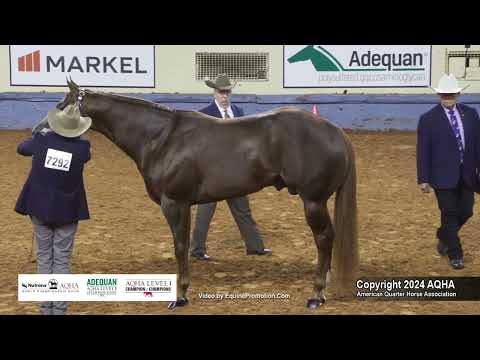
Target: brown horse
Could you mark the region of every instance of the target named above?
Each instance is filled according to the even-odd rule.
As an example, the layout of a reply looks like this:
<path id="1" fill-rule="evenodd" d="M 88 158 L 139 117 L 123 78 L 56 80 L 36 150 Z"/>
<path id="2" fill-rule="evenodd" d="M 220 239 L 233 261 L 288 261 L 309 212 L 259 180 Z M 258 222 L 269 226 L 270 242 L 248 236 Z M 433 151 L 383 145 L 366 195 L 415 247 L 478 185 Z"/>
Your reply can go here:
<path id="1" fill-rule="evenodd" d="M 356 174 L 354 153 L 351 143 L 344 132 L 329 122 L 311 113 L 293 108 L 282 108 L 251 116 L 226 120 L 216 118 L 193 111 L 173 110 L 151 102 L 133 98 L 81 89 L 72 81 L 67 80 L 70 91 L 56 107 L 60 109 L 77 102 L 83 116 L 90 116 L 93 121 L 92 129 L 102 133 L 134 160 L 145 182 L 147 192 L 153 201 L 160 205 L 172 231 L 179 274 L 179 298 L 168 307 L 187 305 L 187 291 L 190 280 L 188 259 L 190 236 L 190 209 L 192 205 L 222 200 L 254 193 L 268 186 L 275 186 L 279 191 L 286 186 L 291 194 L 298 194 L 303 201 L 306 220 L 312 231 L 318 251 L 318 263 L 315 275 L 313 297 L 306 302 L 309 308 L 316 308 L 325 302 L 326 276 L 331 264 L 333 246 L 335 280 L 344 288 L 351 285 L 358 265 L 356 188 Z M 327 201 L 335 191 L 335 233 L 327 207 Z"/>

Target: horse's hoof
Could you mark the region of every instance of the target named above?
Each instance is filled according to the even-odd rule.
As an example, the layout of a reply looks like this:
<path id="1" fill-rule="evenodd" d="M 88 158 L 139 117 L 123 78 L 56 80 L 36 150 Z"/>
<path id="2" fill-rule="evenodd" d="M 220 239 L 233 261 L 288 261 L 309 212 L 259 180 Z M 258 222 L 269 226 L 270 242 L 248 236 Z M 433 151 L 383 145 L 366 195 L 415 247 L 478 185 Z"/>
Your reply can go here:
<path id="1" fill-rule="evenodd" d="M 188 299 L 186 298 L 180 298 L 175 301 L 171 302 L 168 306 L 168 309 L 173 310 L 177 307 L 183 307 L 187 305 L 188 303 Z"/>
<path id="2" fill-rule="evenodd" d="M 314 298 L 315 299 L 309 299 L 307 302 L 307 307 L 310 309 L 315 309 L 319 307 L 324 304 L 325 304 L 326 300 L 327 299 L 323 298 L 318 299 Z"/>

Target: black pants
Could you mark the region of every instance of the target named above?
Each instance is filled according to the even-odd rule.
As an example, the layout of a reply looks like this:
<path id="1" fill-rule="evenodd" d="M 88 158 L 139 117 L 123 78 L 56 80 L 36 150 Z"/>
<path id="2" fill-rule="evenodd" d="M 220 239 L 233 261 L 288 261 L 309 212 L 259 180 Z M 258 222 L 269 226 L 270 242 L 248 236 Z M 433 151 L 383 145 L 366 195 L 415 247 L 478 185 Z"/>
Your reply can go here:
<path id="1" fill-rule="evenodd" d="M 435 189 L 435 192 L 441 214 L 441 225 L 437 232 L 437 238 L 448 247 L 448 256 L 450 259 L 463 258 L 463 253 L 462 248 L 458 234 L 461 228 L 473 214 L 474 194 L 472 190 L 465 185 L 461 178 L 456 188 L 450 189 Z"/>

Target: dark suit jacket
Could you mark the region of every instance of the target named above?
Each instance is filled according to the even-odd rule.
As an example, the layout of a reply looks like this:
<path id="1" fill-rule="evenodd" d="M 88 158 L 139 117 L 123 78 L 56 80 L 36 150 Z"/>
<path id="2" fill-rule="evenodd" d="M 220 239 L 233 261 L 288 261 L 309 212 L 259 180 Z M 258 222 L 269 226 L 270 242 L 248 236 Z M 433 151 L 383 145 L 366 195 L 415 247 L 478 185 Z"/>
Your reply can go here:
<path id="1" fill-rule="evenodd" d="M 212 116 L 219 118 L 223 118 L 222 114 L 219 112 L 218 107 L 217 107 L 215 102 L 212 102 L 207 106 L 199 110 L 199 112 Z M 244 114 L 243 110 L 239 107 L 235 105 L 231 104 L 232 111 L 235 117 L 239 117 L 244 116 Z"/>
<path id="2" fill-rule="evenodd" d="M 467 186 L 477 191 L 478 183 L 477 170 L 480 164 L 480 119 L 476 110 L 465 105 L 457 104 L 457 108 L 460 114 L 464 129 L 465 147 L 462 175 L 460 172 L 460 157 L 457 142 L 453 130 L 442 106 L 440 104 L 421 116 L 418 124 L 417 135 L 417 177 L 418 183 L 428 183 L 435 189 L 447 189 L 456 187 L 461 175 Z"/>
<path id="3" fill-rule="evenodd" d="M 18 199 L 16 204 L 15 211 L 23 215 L 33 215 L 44 222 L 58 224 L 72 223 L 81 220 L 89 219 L 89 214 L 83 179 L 83 172 L 84 164 L 91 159 L 89 140 L 77 138 L 69 138 L 63 137 L 53 132 L 44 133 L 37 133 L 31 138 L 18 145 L 17 152 L 25 156 L 33 156 L 31 171 Z M 68 171 L 46 167 L 47 161 L 49 165 L 60 164 L 53 159 L 46 159 L 49 149 L 70 153 L 72 158 L 69 164 L 62 162 L 64 169 L 70 167 Z"/>

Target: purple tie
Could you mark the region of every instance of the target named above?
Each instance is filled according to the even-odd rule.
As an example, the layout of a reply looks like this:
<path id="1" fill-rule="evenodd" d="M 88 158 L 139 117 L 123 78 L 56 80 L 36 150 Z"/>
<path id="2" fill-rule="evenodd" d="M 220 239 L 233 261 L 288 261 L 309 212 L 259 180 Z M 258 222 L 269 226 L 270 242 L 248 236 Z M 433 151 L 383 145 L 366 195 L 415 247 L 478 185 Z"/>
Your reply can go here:
<path id="1" fill-rule="evenodd" d="M 463 146 L 459 127 L 458 122 L 456 118 L 455 113 L 452 109 L 448 110 L 450 117 L 450 122 L 454 132 L 458 147 L 460 155 L 460 161 L 463 162 L 464 154 L 464 150 Z"/>

